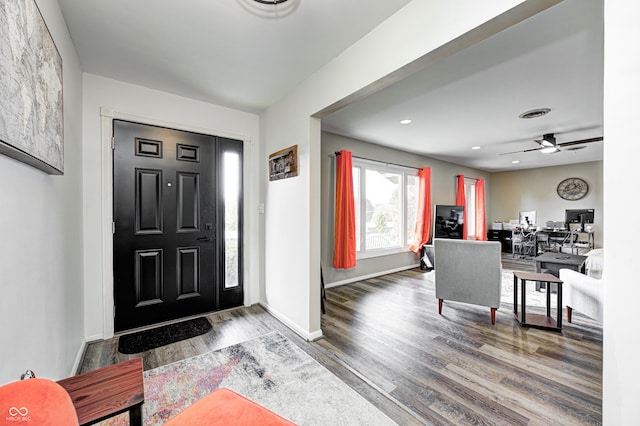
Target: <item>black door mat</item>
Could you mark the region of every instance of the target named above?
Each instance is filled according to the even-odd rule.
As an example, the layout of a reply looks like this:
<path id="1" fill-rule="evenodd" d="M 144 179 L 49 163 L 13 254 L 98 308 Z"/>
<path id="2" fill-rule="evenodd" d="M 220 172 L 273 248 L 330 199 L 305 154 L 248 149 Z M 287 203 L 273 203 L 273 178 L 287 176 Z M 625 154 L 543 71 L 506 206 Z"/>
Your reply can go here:
<path id="1" fill-rule="evenodd" d="M 126 335 L 120 336 L 119 339 L 118 351 L 124 354 L 132 354 L 139 353 L 183 340 L 201 335 L 211 330 L 212 326 L 205 317 L 198 318 L 147 330 Z"/>

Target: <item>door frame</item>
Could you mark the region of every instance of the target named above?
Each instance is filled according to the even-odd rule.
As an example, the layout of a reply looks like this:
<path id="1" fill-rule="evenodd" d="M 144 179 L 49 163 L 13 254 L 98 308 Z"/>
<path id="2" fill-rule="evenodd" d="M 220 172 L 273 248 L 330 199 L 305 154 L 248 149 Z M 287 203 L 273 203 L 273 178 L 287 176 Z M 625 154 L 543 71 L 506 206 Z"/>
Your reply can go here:
<path id="1" fill-rule="evenodd" d="M 244 305 L 248 306 L 253 297 L 252 291 L 248 288 L 251 254 L 246 239 L 249 234 L 247 227 L 249 225 L 247 211 L 251 208 L 248 195 L 251 193 L 247 185 L 251 178 L 248 174 L 249 167 L 248 160 L 252 158 L 251 151 L 252 146 L 250 138 L 245 136 L 223 131 L 195 126 L 187 125 L 125 113 L 115 111 L 101 106 L 100 110 L 101 154 L 101 216 L 102 260 L 101 264 L 103 312 L 103 338 L 107 339 L 113 337 L 115 333 L 115 313 L 113 263 L 113 234 L 112 230 L 113 216 L 113 152 L 112 148 L 113 128 L 113 120 L 125 120 L 155 126 L 222 137 L 243 141 L 243 175 L 244 217 L 243 258 L 245 259 L 242 270 L 244 286 Z"/>

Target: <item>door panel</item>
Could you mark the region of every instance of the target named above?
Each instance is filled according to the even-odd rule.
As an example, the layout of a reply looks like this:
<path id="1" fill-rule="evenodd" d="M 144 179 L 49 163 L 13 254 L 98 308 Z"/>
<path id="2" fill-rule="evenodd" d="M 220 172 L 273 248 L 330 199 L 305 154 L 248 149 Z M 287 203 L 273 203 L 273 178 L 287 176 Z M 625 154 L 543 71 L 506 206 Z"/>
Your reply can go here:
<path id="1" fill-rule="evenodd" d="M 135 253 L 136 261 L 134 282 L 136 293 L 135 307 L 147 306 L 154 304 L 162 303 L 162 293 L 163 261 L 162 250 L 137 250 Z"/>
<path id="2" fill-rule="evenodd" d="M 184 232 L 197 231 L 200 227 L 199 218 L 200 220 L 200 209 L 199 202 L 200 198 L 199 177 L 197 174 L 189 173 L 182 173 L 178 172 L 178 196 L 177 194 L 178 223 L 177 228 L 178 232 Z"/>
<path id="3" fill-rule="evenodd" d="M 220 258 L 225 253 L 224 240 L 216 238 L 221 230 L 219 222 L 225 219 L 220 214 L 225 202 L 220 196 L 220 158 L 227 146 L 242 150 L 240 142 L 199 134 L 122 121 L 114 120 L 114 255 L 114 294 L 116 309 L 115 330 L 120 331 L 168 320 L 242 304 L 242 288 L 231 297 L 223 291 L 225 276 L 221 272 Z"/>
<path id="4" fill-rule="evenodd" d="M 136 169 L 136 195 L 135 193 L 136 207 L 135 209 L 136 215 L 135 229 L 136 235 L 149 234 L 162 234 L 162 170 L 152 170 Z"/>
<path id="5" fill-rule="evenodd" d="M 178 271 L 177 275 L 178 279 L 178 299 L 182 299 L 190 297 L 195 297 L 199 296 L 200 282 L 200 276 L 199 267 L 200 263 L 199 256 L 199 247 L 193 247 L 189 248 L 178 248 L 178 263 L 177 261 Z"/>

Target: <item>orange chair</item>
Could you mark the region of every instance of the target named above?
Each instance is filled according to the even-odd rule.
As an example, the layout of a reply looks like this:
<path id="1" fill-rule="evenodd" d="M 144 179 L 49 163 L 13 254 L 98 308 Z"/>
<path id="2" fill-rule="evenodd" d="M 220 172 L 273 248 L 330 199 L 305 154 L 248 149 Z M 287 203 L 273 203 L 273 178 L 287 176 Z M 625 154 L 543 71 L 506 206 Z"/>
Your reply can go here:
<path id="1" fill-rule="evenodd" d="M 56 382 L 41 377 L 9 383 L 0 387 L 0 425 L 25 425 L 56 426 L 79 425 L 78 418 L 72 401 L 66 390 Z"/>
<path id="2" fill-rule="evenodd" d="M 198 426 L 202 425 L 231 426 L 248 426 L 252 425 L 269 426 L 290 426 L 295 424 L 250 400 L 226 388 L 222 388 L 214 391 L 208 395 L 203 397 L 188 407 L 183 411 L 164 424 L 168 426 Z"/>

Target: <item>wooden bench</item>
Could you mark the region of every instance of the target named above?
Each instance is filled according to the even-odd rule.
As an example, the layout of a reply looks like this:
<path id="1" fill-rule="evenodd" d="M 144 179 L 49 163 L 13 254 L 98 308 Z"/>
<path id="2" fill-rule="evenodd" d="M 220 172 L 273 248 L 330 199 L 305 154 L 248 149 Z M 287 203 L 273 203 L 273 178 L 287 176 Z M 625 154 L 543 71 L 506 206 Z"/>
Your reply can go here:
<path id="1" fill-rule="evenodd" d="M 129 411 L 130 425 L 142 425 L 141 407 L 144 402 L 143 365 L 141 357 L 130 360 L 64 379 L 57 382 L 68 392 L 75 407 L 80 425 L 90 425 L 124 412 Z"/>

